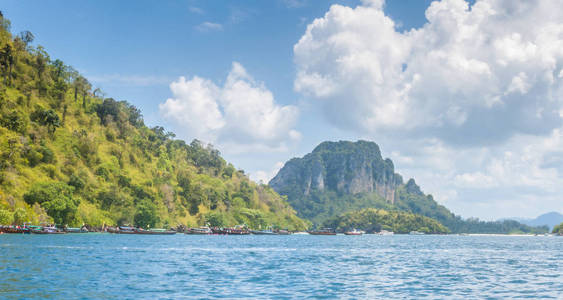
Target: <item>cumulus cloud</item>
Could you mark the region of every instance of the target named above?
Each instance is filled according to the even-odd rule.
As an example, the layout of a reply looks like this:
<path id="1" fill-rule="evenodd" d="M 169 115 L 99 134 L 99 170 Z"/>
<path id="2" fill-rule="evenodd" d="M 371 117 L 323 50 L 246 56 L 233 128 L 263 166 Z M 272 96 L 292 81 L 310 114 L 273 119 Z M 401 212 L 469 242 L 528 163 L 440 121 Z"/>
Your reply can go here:
<path id="1" fill-rule="evenodd" d="M 329 122 L 338 128 L 374 139 L 395 160 L 398 171 L 407 177 L 415 177 L 425 191 L 434 194 L 438 200 L 464 216 L 479 216 L 489 218 L 523 215 L 530 217 L 546 211 L 561 209 L 560 196 L 563 191 L 563 139 L 563 1 L 478 0 L 472 5 L 463 0 L 444 0 L 432 2 L 425 12 L 427 22 L 422 27 L 405 31 L 383 11 L 385 4 L 383 0 L 366 0 L 355 8 L 334 4 L 323 17 L 314 20 L 294 47 L 294 60 L 298 71 L 293 87 L 320 108 Z"/>
<path id="2" fill-rule="evenodd" d="M 204 32 L 215 31 L 219 31 L 223 30 L 223 26 L 221 24 L 217 23 L 210 22 L 206 21 L 196 26 L 196 29 L 199 31 Z"/>
<path id="3" fill-rule="evenodd" d="M 195 76 L 190 79 L 181 77 L 169 85 L 173 96 L 158 106 L 162 115 L 180 127 L 182 135 L 189 138 L 196 138 L 221 145 L 231 153 L 251 150 L 258 151 L 286 150 L 288 142 L 300 140 L 300 133 L 294 129 L 298 114 L 298 108 L 291 105 L 283 106 L 276 103 L 273 95 L 263 84 L 253 79 L 240 63 L 234 62 L 223 86 L 219 86 L 210 80 Z"/>
<path id="4" fill-rule="evenodd" d="M 365 1 L 357 8 L 335 5 L 321 18 L 314 20 L 294 48 L 295 60 L 298 72 L 294 84 L 295 90 L 318 100 L 329 120 L 338 127 L 372 133 L 400 131 L 404 134 L 433 136 L 453 144 L 470 144 L 497 143 L 519 133 L 547 134 L 562 123 L 559 114 L 562 104 L 563 81 L 560 76 L 563 65 L 563 11 L 561 1 L 480 0 L 471 7 L 463 0 L 445 0 L 433 2 L 426 11 L 427 22 L 423 27 L 405 32 L 398 31 L 396 23 L 383 12 L 383 1 Z"/>

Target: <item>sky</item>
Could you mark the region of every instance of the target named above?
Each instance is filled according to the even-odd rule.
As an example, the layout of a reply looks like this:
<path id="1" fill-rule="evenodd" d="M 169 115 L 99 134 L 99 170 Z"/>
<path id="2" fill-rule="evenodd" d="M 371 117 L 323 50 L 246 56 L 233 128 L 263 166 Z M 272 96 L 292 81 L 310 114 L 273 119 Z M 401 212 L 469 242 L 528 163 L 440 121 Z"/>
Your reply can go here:
<path id="1" fill-rule="evenodd" d="M 521 0 L 439 0 L 369 0 L 359 1 L 270 0 L 213 1 L 3 0 L 0 9 L 12 21 L 12 32 L 31 31 L 36 37 L 34 44 L 44 46 L 53 59 L 59 58 L 82 73 L 108 97 L 128 101 L 141 109 L 147 126 L 162 126 L 188 142 L 196 138 L 214 145 L 228 161 L 247 172 L 253 180 L 267 182 L 291 157 L 301 157 L 325 140 L 371 140 L 379 145 L 384 156 L 393 159 L 396 169 L 405 179 L 414 178 L 424 191 L 458 215 L 489 220 L 510 217 L 533 217 L 549 211 L 563 212 L 563 1 Z"/>

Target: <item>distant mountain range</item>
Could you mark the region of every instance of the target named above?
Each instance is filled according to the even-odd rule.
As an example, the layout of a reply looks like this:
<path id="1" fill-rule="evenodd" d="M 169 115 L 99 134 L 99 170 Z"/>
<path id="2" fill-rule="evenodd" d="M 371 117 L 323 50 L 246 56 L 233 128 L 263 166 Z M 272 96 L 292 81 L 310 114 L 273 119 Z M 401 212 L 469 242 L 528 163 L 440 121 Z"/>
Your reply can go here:
<path id="1" fill-rule="evenodd" d="M 519 218 L 512 218 L 500 219 L 503 220 L 514 220 L 526 225 L 531 226 L 547 226 L 551 229 L 556 225 L 563 223 L 563 214 L 556 212 L 548 212 L 537 217 L 533 219 Z"/>

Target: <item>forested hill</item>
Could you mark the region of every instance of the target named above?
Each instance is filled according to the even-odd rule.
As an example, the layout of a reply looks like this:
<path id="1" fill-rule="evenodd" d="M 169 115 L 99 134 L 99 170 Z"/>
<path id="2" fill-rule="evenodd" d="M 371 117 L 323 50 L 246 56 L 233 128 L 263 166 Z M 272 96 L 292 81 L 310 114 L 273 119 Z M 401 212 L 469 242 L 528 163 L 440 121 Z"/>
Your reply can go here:
<path id="1" fill-rule="evenodd" d="M 548 227 L 533 228 L 514 221 L 492 222 L 485 222 L 474 219 L 464 220 L 435 201 L 432 195 L 426 195 L 412 178 L 405 183 L 401 175 L 395 173 L 393 162 L 389 159 L 383 159 L 378 144 L 368 141 L 341 141 L 337 142 L 323 142 L 310 153 L 301 158 L 294 158 L 288 161 L 269 184 L 279 193 L 288 197 L 288 201 L 296 210 L 300 217 L 308 219 L 317 224 L 344 226 L 335 221 L 351 219 L 364 220 L 383 220 L 374 214 L 366 214 L 366 208 L 377 208 L 389 211 L 398 210 L 428 217 L 437 220 L 452 232 L 482 233 L 545 232 Z M 361 227 L 356 221 L 356 226 Z"/>
<path id="2" fill-rule="evenodd" d="M 10 21 L 0 16 L 0 224 L 30 222 L 52 222 L 74 226 L 85 223 L 94 226 L 122 224 L 136 224 L 142 226 L 175 226 L 179 224 L 194 226 L 209 223 L 216 225 L 246 224 L 254 228 L 272 226 L 293 229 L 304 229 L 306 223 L 297 217 L 287 202 L 268 186 L 255 184 L 246 175 L 221 158 L 219 151 L 196 140 L 188 144 L 181 140 L 174 139 L 174 135 L 160 127 L 145 127 L 140 110 L 126 102 L 103 97 L 99 89 L 94 89 L 87 79 L 58 59 L 52 59 L 41 46 L 32 46 L 34 36 L 29 32 L 14 35 L 10 33 Z"/>

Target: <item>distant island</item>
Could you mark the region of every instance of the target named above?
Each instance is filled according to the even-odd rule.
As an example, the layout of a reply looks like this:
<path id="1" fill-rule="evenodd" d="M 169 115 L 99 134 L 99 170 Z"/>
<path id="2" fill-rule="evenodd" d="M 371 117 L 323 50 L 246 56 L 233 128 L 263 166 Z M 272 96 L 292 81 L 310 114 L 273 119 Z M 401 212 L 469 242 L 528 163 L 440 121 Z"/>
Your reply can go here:
<path id="1" fill-rule="evenodd" d="M 547 226 L 551 230 L 557 225 L 563 222 L 563 215 L 557 212 L 549 212 L 541 215 L 533 219 L 517 218 L 512 218 L 500 219 L 503 220 L 514 220 L 527 225 L 532 226 Z"/>
<path id="2" fill-rule="evenodd" d="M 294 158 L 288 161 L 269 183 L 271 187 L 281 195 L 287 196 L 288 201 L 301 217 L 323 226 L 351 226 L 366 229 L 376 226 L 394 226 L 381 221 L 375 225 L 370 223 L 373 218 L 360 217 L 368 213 L 373 215 L 373 211 L 365 209 L 375 208 L 395 215 L 399 212 L 408 213 L 410 218 L 424 220 L 420 217 L 426 217 L 437 221 L 451 233 L 541 233 L 549 231 L 547 227 L 531 227 L 512 220 L 489 222 L 472 219 L 464 220 L 436 202 L 432 196 L 424 194 L 413 178 L 404 183 L 402 176 L 394 172 L 394 163 L 389 159 L 383 159 L 378 144 L 368 141 L 322 142 L 310 153 L 301 158 Z M 350 223 L 346 220 L 354 217 L 364 221 Z M 425 231 L 428 227 L 420 223 L 420 230 Z M 394 224 L 400 227 L 405 224 Z"/>

